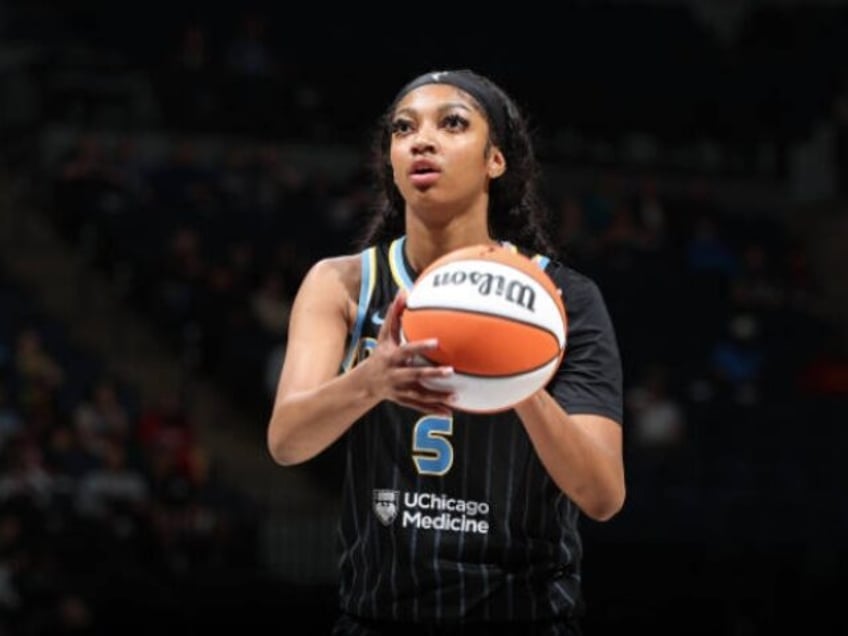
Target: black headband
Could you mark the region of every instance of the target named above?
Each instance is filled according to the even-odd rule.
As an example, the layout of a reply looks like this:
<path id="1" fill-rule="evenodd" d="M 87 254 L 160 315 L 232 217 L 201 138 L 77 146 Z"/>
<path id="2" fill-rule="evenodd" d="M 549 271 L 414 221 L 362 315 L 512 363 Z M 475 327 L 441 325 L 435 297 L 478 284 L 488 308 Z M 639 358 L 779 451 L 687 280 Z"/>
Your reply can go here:
<path id="1" fill-rule="evenodd" d="M 394 100 L 395 105 L 408 93 L 424 85 L 431 84 L 448 84 L 460 89 L 472 96 L 479 104 L 485 113 L 498 143 L 503 145 L 506 141 L 507 119 L 505 106 L 502 99 L 495 91 L 476 75 L 467 70 L 429 72 L 414 79 L 401 89 Z"/>

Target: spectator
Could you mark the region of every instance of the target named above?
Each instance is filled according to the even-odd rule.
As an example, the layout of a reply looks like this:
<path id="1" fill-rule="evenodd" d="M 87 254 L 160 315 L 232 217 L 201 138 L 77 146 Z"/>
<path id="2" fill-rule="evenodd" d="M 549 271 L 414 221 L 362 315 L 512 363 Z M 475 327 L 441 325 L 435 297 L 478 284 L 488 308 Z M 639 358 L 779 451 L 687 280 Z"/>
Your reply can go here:
<path id="1" fill-rule="evenodd" d="M 646 371 L 642 379 L 631 388 L 626 395 L 627 405 L 631 415 L 632 439 L 641 451 L 665 453 L 684 443 L 686 436 L 686 419 L 682 404 L 675 398 L 670 389 L 668 378 L 668 369 L 662 365 L 654 365 Z"/>
<path id="2" fill-rule="evenodd" d="M 83 448 L 91 454 L 102 457 L 107 451 L 107 446 L 111 440 L 122 442 L 129 438 L 131 425 L 129 411 L 122 402 L 115 384 L 112 380 L 101 378 L 94 383 L 89 393 L 77 406 L 74 412 L 74 426 Z"/>

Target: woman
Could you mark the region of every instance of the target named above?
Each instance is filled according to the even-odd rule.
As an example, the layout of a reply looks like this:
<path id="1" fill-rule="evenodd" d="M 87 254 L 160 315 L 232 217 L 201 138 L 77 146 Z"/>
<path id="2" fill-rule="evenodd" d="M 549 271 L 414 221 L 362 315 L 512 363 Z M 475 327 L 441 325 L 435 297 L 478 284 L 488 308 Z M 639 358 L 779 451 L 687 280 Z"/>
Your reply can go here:
<path id="1" fill-rule="evenodd" d="M 347 453 L 340 532 L 340 610 L 336 634 L 429 633 L 491 633 L 494 622 L 520 634 L 578 634 L 584 606 L 581 588 L 581 544 L 577 523 L 581 513 L 596 521 L 608 520 L 622 508 L 625 496 L 622 444 L 621 366 L 613 328 L 596 283 L 553 258 L 539 261 L 561 290 L 569 314 L 568 351 L 550 384 L 507 412 L 484 415 L 453 411 L 450 393 L 426 389 L 423 379 L 450 376 L 451 368 L 410 366 L 406 361 L 438 344 L 429 340 L 400 344 L 398 334 L 405 293 L 425 266 L 456 248 L 482 243 L 505 243 L 529 255 L 552 254 L 543 230 L 544 214 L 536 184 L 538 167 L 524 120 L 514 102 L 489 79 L 467 70 L 425 73 L 402 88 L 390 106 L 378 131 L 375 166 L 382 193 L 379 212 L 367 232 L 362 253 L 320 260 L 307 274 L 292 306 L 287 352 L 266 437 L 271 455 L 282 466 L 310 460 L 346 435 Z"/>

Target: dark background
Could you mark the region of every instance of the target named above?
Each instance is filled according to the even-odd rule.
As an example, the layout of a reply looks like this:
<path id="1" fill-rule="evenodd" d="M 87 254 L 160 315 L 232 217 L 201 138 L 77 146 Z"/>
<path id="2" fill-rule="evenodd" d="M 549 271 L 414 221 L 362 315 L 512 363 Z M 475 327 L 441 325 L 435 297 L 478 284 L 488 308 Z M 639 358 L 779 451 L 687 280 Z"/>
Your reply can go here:
<path id="1" fill-rule="evenodd" d="M 543 165 L 552 232 L 564 258 L 599 281 L 617 328 L 625 367 L 628 500 L 622 513 L 606 524 L 584 522 L 587 634 L 768 634 L 779 630 L 826 634 L 846 589 L 846 411 L 848 388 L 846 263 L 848 171 L 848 6 L 843 2 L 562 2 L 543 11 L 524 6 L 463 12 L 452 5 L 364 10 L 264 2 L 154 5 L 93 2 L 0 2 L 0 489 L 0 632 L 12 634 L 200 633 L 217 628 L 326 634 L 335 612 L 333 530 L 341 470 L 338 446 L 300 468 L 276 468 L 265 451 L 265 429 L 284 343 L 288 306 L 305 270 L 320 257 L 349 251 L 371 207 L 366 152 L 376 118 L 403 82 L 428 69 L 471 67 L 499 81 L 528 112 Z"/>

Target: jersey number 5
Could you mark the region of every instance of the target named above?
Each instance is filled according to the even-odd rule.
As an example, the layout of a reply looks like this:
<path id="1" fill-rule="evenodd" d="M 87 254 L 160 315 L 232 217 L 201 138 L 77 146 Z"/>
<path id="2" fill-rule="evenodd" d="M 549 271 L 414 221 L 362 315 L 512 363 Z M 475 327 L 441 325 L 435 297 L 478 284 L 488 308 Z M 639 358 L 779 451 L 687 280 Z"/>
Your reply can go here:
<path id="1" fill-rule="evenodd" d="M 453 431 L 453 418 L 430 415 L 424 417 L 417 422 L 413 430 L 413 459 L 419 473 L 431 475 L 443 475 L 449 471 L 452 465 L 454 456 L 453 448 L 449 439 Z"/>

